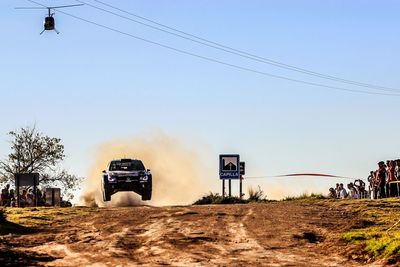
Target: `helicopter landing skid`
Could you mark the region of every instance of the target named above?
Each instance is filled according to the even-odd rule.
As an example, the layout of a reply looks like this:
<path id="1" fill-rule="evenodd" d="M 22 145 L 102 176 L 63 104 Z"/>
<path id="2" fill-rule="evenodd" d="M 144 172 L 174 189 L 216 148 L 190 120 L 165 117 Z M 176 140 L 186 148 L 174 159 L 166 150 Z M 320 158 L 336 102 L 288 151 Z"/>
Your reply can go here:
<path id="1" fill-rule="evenodd" d="M 60 34 L 60 32 L 56 29 L 53 30 L 58 34 Z M 39 34 L 41 35 L 47 30 L 45 29 Z"/>

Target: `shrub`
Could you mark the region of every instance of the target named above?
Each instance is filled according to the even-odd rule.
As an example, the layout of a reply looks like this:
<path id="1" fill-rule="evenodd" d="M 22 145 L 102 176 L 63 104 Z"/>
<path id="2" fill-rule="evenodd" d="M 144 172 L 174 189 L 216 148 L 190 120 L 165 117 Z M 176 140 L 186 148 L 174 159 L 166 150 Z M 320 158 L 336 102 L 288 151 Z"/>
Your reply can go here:
<path id="1" fill-rule="evenodd" d="M 309 195 L 308 193 L 304 193 L 299 196 L 288 196 L 283 199 L 285 201 L 299 200 L 310 199 L 327 199 L 327 197 L 321 194 L 312 193 Z"/>
<path id="2" fill-rule="evenodd" d="M 209 194 L 204 196 L 200 199 L 193 203 L 195 205 L 213 204 L 221 204 L 222 200 L 223 202 L 223 197 L 218 194 L 219 193 L 214 193 L 210 192 Z"/>
<path id="3" fill-rule="evenodd" d="M 248 201 L 246 200 L 241 199 L 238 197 L 223 197 L 217 193 L 214 193 L 210 192 L 209 194 L 204 196 L 200 199 L 193 203 L 195 205 L 215 204 L 233 204 L 248 203 Z"/>
<path id="4" fill-rule="evenodd" d="M 256 190 L 251 187 L 248 188 L 248 192 L 249 196 L 248 201 L 251 202 L 255 202 L 264 201 L 266 200 L 266 196 L 264 196 L 264 193 L 260 186 L 259 185 L 257 190 Z"/>

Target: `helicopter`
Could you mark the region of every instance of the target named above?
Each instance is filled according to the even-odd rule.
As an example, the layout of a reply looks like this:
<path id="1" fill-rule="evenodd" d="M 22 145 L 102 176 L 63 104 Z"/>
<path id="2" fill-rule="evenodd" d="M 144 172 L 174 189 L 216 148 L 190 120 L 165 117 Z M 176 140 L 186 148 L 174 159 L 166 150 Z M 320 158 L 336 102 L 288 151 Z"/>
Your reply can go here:
<path id="1" fill-rule="evenodd" d="M 39 34 L 41 35 L 46 31 L 50 31 L 54 30 L 57 34 L 61 33 L 55 28 L 55 20 L 54 15 L 55 13 L 51 11 L 53 10 L 61 8 L 66 8 L 80 6 L 84 5 L 82 4 L 76 4 L 74 5 L 57 6 L 45 7 L 16 7 L 16 9 L 48 9 L 48 14 L 44 21 L 44 28 L 42 32 Z"/>

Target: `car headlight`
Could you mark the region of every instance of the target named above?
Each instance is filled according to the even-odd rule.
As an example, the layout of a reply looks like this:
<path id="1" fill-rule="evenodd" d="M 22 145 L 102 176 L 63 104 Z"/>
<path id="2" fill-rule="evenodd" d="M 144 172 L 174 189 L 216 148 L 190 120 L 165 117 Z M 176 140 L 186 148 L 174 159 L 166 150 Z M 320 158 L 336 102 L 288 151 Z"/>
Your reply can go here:
<path id="1" fill-rule="evenodd" d="M 108 177 L 108 181 L 111 182 L 116 182 L 117 178 L 113 176 L 112 177 L 109 173 Z"/>
<path id="2" fill-rule="evenodd" d="M 140 179 L 142 181 L 147 181 L 148 180 L 148 176 L 146 174 L 145 176 L 141 176 Z"/>

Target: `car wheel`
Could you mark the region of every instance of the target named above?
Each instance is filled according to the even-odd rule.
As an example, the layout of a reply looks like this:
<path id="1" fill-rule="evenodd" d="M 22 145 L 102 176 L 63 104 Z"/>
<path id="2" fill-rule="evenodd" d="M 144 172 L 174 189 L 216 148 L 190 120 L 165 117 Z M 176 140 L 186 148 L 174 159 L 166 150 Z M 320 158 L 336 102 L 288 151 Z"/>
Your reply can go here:
<path id="1" fill-rule="evenodd" d="M 142 200 L 144 201 L 151 200 L 152 194 L 152 182 L 150 178 L 150 181 L 146 184 L 142 190 Z"/>
<path id="2" fill-rule="evenodd" d="M 103 196 L 103 201 L 110 201 L 111 199 L 111 193 L 107 183 L 105 180 L 107 178 L 103 178 L 103 184 L 102 188 Z"/>
<path id="3" fill-rule="evenodd" d="M 103 201 L 110 201 L 111 199 L 111 195 L 109 191 L 105 188 L 103 190 Z"/>
<path id="4" fill-rule="evenodd" d="M 151 200 L 151 196 L 152 194 L 151 189 L 149 189 L 145 188 L 142 193 L 142 200 L 145 201 Z"/>

